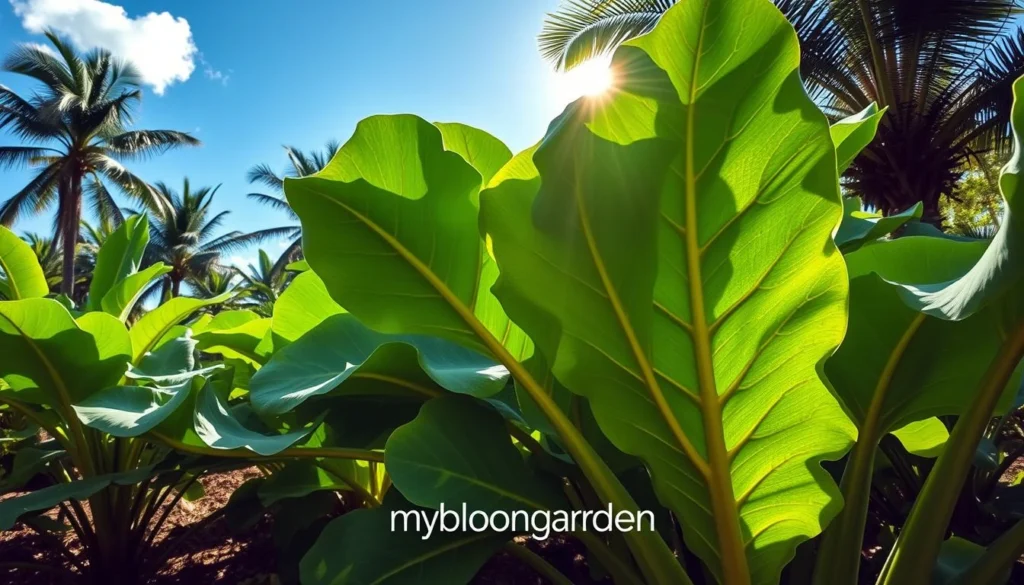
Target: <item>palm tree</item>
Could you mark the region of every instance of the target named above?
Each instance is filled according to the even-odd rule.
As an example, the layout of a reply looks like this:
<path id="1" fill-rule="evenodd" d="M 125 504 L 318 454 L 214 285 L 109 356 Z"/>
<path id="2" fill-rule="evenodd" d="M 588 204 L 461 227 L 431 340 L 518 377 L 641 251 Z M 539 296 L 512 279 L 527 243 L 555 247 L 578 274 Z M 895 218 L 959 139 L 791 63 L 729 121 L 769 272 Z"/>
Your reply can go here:
<path id="1" fill-rule="evenodd" d="M 272 194 L 251 193 L 246 196 L 275 210 L 284 212 L 292 221 L 298 222 L 299 218 L 284 197 L 283 189 L 284 177 L 302 177 L 314 174 L 325 168 L 340 147 L 340 142 L 330 139 L 321 151 L 304 152 L 292 146 L 283 146 L 290 165 L 282 176 L 266 164 L 256 165 L 247 172 L 247 179 L 250 184 L 261 184 L 272 190 Z M 281 266 L 301 258 L 301 228 L 297 226 L 286 226 L 292 228 L 287 237 L 291 242 L 282 257 L 287 259 Z"/>
<path id="2" fill-rule="evenodd" d="M 161 201 L 158 211 L 151 211 L 150 234 L 150 243 L 147 249 L 147 263 L 161 261 L 172 268 L 163 281 L 163 298 L 178 297 L 182 281 L 204 281 L 212 270 L 216 270 L 221 253 L 245 248 L 268 239 L 282 237 L 290 228 L 278 228 L 248 233 L 234 231 L 218 236 L 214 235 L 230 212 L 224 211 L 211 215 L 210 206 L 219 187 L 192 188 L 186 177 L 180 194 L 161 182 L 154 185 L 155 192 Z"/>
<path id="3" fill-rule="evenodd" d="M 251 309 L 263 316 L 271 316 L 274 303 L 289 284 L 294 274 L 287 271 L 283 268 L 288 264 L 288 250 L 284 251 L 277 261 L 272 261 L 266 251 L 260 248 L 258 264 L 249 264 L 247 272 L 235 267 L 236 274 L 240 277 L 241 285 L 246 291 L 246 297 L 242 301 L 243 307 Z"/>
<path id="4" fill-rule="evenodd" d="M 941 226 L 940 196 L 953 194 L 965 170 L 979 155 L 991 150 L 1002 151 L 1011 145 L 1009 116 L 1012 99 L 1011 83 L 1024 72 L 1024 29 L 1014 29 L 1014 18 L 1022 12 L 1021 0 L 845 0 L 774 0 L 795 27 L 802 44 L 801 74 L 812 97 L 833 120 L 857 113 L 874 102 L 888 109 L 875 141 L 858 158 L 845 176 L 845 185 L 860 194 L 866 203 L 886 214 L 900 212 L 923 200 L 926 220 Z M 561 69 L 571 68 L 653 28 L 662 14 L 678 0 L 568 0 L 560 10 L 550 15 L 539 38 L 541 52 Z"/>
<path id="5" fill-rule="evenodd" d="M 2 64 L 6 71 L 23 75 L 41 83 L 42 87 L 28 99 L 0 85 L 0 129 L 6 129 L 28 144 L 0 147 L 0 168 L 30 167 L 38 171 L 26 186 L 0 206 L 0 224 L 11 226 L 21 214 L 38 212 L 57 202 L 54 240 L 62 242 L 62 292 L 70 295 L 75 269 L 75 248 L 85 195 L 99 218 L 116 217 L 120 214 L 105 181 L 127 196 L 151 208 L 157 203 L 148 185 L 123 166 L 121 161 L 135 160 L 177 147 L 198 145 L 199 141 L 187 133 L 168 130 L 130 130 L 133 108 L 141 99 L 140 79 L 135 69 L 100 49 L 82 55 L 65 39 L 52 32 L 46 32 L 53 49 L 31 45 L 21 45 Z"/>

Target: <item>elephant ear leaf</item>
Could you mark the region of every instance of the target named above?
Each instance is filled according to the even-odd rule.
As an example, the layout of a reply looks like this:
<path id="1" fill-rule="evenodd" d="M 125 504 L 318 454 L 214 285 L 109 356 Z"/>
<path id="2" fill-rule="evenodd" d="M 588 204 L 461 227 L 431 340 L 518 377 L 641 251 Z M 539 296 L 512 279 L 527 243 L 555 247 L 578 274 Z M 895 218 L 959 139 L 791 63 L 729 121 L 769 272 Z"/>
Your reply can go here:
<path id="1" fill-rule="evenodd" d="M 390 492 L 383 506 L 350 512 L 328 524 L 300 563 L 300 581 L 306 585 L 341 585 L 359 583 L 387 585 L 417 585 L 427 583 L 443 583 L 447 585 L 468 584 L 484 563 L 509 539 L 509 535 L 492 532 L 443 532 L 436 529 L 430 538 L 424 538 L 426 528 L 423 520 L 432 512 L 415 507 Z"/>
<path id="2" fill-rule="evenodd" d="M 799 45 L 792 27 L 771 3 L 754 0 L 682 2 L 667 11 L 655 30 L 617 50 L 613 63 L 620 84 L 605 100 L 579 101 L 555 122 L 533 156 L 534 170 L 520 161 L 481 195 L 481 223 L 491 242 L 501 272 L 494 291 L 511 317 L 535 342 L 561 384 L 589 399 L 599 425 L 616 447 L 649 465 L 657 494 L 682 522 L 685 541 L 723 583 L 775 583 L 800 542 L 816 536 L 841 507 L 838 489 L 819 462 L 841 457 L 854 440 L 854 427 L 822 381 L 819 367 L 840 343 L 846 324 L 847 279 L 843 260 L 830 237 L 841 216 L 835 153 L 827 122 L 803 90 L 799 75 Z"/>
<path id="3" fill-rule="evenodd" d="M 830 127 L 830 134 L 836 150 L 837 162 L 837 168 L 840 175 L 847 170 L 854 160 L 874 139 L 878 126 L 887 108 L 880 109 L 873 103 L 858 113 L 841 120 Z"/>
<path id="4" fill-rule="evenodd" d="M 977 263 L 965 274 L 956 279 L 941 283 L 926 285 L 904 285 L 903 298 L 912 308 L 942 319 L 959 321 L 971 316 L 987 304 L 994 302 L 1005 305 L 1011 319 L 1024 317 L 1024 295 L 1021 291 L 1024 280 L 1024 181 L 1021 176 L 1024 171 L 1024 155 L 1021 143 L 1021 130 L 1024 126 L 1024 77 L 1020 77 L 1013 85 L 1014 103 L 1011 116 L 1016 142 L 1013 158 L 1003 167 L 1000 177 L 1000 190 L 1005 202 L 1005 211 L 1000 228 Z"/>
<path id="5" fill-rule="evenodd" d="M 500 157 L 472 157 L 462 142 L 451 140 L 455 130 L 449 126 L 435 126 L 413 115 L 374 116 L 360 122 L 353 136 L 338 152 L 329 165 L 315 176 L 285 180 L 287 199 L 302 221 L 305 257 L 335 301 L 369 327 L 382 333 L 427 335 L 445 338 L 489 355 L 492 347 L 481 339 L 495 339 L 518 354 L 527 346 L 524 335 L 513 326 L 489 290 L 498 274 L 486 251 L 478 226 L 478 199 L 484 175 L 493 172 Z M 459 133 L 476 144 L 487 142 L 481 132 L 460 128 Z"/>
<path id="6" fill-rule="evenodd" d="M 142 258 L 149 241 L 149 228 L 147 216 L 143 214 L 129 217 L 112 233 L 102 245 L 97 255 L 96 264 L 89 290 L 87 310 L 99 310 L 106 295 L 119 283 L 137 271 L 142 262 Z"/>
<path id="7" fill-rule="evenodd" d="M 0 226 L 0 299 L 15 300 L 42 297 L 48 294 L 49 290 L 45 275 L 32 248 L 14 233 L 5 227 Z"/>
<path id="8" fill-rule="evenodd" d="M 59 410 L 64 417 L 74 417 L 70 407 L 103 388 L 116 384 L 125 372 L 131 351 L 129 336 L 123 324 L 106 313 L 89 313 L 75 320 L 64 306 L 54 299 L 36 299 L 0 302 L 0 372 L 0 376 L 21 400 L 47 405 Z"/>

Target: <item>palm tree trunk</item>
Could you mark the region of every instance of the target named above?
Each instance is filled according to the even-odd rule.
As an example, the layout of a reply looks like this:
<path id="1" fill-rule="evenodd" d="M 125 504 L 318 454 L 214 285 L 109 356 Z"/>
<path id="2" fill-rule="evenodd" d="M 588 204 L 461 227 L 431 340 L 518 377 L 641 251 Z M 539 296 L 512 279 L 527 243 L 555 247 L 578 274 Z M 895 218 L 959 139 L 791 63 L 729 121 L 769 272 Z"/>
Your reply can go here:
<path id="1" fill-rule="evenodd" d="M 172 274 L 172 281 L 171 298 L 175 298 L 179 296 L 180 292 L 181 279 L 177 277 Z"/>
<path id="2" fill-rule="evenodd" d="M 81 175 L 74 170 L 66 180 L 61 182 L 60 205 L 60 236 L 62 244 L 62 278 L 60 288 L 60 292 L 72 298 L 74 293 L 75 275 L 75 258 L 81 212 Z"/>

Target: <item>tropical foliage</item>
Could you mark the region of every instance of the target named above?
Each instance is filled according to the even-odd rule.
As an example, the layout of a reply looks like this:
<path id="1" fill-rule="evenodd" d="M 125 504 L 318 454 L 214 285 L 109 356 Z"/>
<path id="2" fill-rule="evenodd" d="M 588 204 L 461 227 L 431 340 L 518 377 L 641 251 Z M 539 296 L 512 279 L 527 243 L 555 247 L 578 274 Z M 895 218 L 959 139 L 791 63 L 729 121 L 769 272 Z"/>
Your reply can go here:
<path id="1" fill-rule="evenodd" d="M 306 152 L 292 146 L 285 146 L 284 150 L 289 162 L 289 166 L 284 175 L 275 172 L 269 164 L 256 165 L 248 171 L 247 178 L 250 184 L 260 185 L 271 190 L 271 194 L 263 193 L 251 193 L 246 196 L 276 211 L 284 212 L 291 221 L 298 221 L 298 217 L 284 197 L 283 187 L 285 177 L 302 177 L 312 175 L 322 170 L 341 147 L 337 141 L 332 140 L 327 142 L 323 149 Z M 283 262 L 275 267 L 275 273 L 277 277 L 283 276 L 283 267 L 288 263 L 301 259 L 301 229 L 295 225 L 287 236 L 290 242 L 281 258 Z"/>
<path id="2" fill-rule="evenodd" d="M 80 309 L 51 296 L 42 268 L 27 243 L 0 228 L 0 404 L 47 433 L 30 436 L 3 488 L 16 491 L 29 475 L 45 474 L 53 485 L 0 500 L 0 529 L 21 521 L 45 534 L 71 530 L 84 547 L 66 551 L 71 571 L 90 582 L 141 583 L 167 555 L 154 546 L 168 509 L 194 494 L 197 477 L 222 467 L 257 465 L 264 473 L 238 490 L 222 513 L 244 526 L 267 509 L 273 513 L 283 579 L 304 585 L 468 583 L 490 557 L 505 551 L 557 585 L 571 581 L 523 544 L 523 529 L 437 531 L 429 538 L 394 528 L 394 513 L 466 508 L 488 514 L 649 510 L 658 518 L 654 530 L 553 528 L 585 547 L 592 576 L 621 585 L 1002 583 L 1024 547 L 1020 488 L 998 478 L 1024 450 L 1009 442 L 1024 353 L 1024 187 L 1019 150 L 999 172 L 1003 216 L 992 239 L 954 238 L 920 222 L 924 205 L 881 216 L 841 198 L 840 179 L 893 111 L 870 107 L 832 125 L 801 84 L 798 36 L 782 12 L 765 0 L 706 0 L 669 8 L 647 35 L 627 41 L 614 52 L 617 91 L 571 104 L 536 145 L 517 155 L 481 129 L 401 115 L 367 117 L 320 173 L 282 181 L 287 202 L 301 222 L 304 261 L 284 289 L 267 254 L 234 284 L 220 268 L 193 279 L 202 298 L 170 295 L 160 305 L 138 308 L 142 294 L 175 270 L 174 256 L 147 267 L 146 251 L 186 248 L 201 256 L 213 189 L 159 190 L 180 215 L 134 215 L 104 238 Z M 1018 146 L 1024 123 L 1023 77 L 1008 117 Z M 957 519 L 966 502 L 985 524 Z M 348 511 L 334 518 L 339 492 Z"/>
<path id="3" fill-rule="evenodd" d="M 5 130 L 24 141 L 25 145 L 0 147 L 0 169 L 27 166 L 36 171 L 29 183 L 0 206 L 0 224 L 10 226 L 19 216 L 44 210 L 56 204 L 54 241 L 61 246 L 62 268 L 61 293 L 73 295 L 76 253 L 83 202 L 87 201 L 100 220 L 123 219 L 107 185 L 112 185 L 122 194 L 154 210 L 159 210 L 160 202 L 150 187 L 122 164 L 178 147 L 199 145 L 199 141 L 187 133 L 170 130 L 132 130 L 132 110 L 141 100 L 140 80 L 133 67 L 112 57 L 104 49 L 81 54 L 65 39 L 49 31 L 47 37 L 53 48 L 23 44 L 4 61 L 3 69 L 37 80 L 41 85 L 31 97 L 23 97 L 0 84 L 0 130 Z"/>
<path id="4" fill-rule="evenodd" d="M 152 212 L 152 242 L 146 253 L 150 256 L 149 260 L 163 262 L 172 269 L 164 278 L 161 297 L 165 299 L 179 296 L 182 282 L 206 282 L 211 272 L 218 269 L 218 261 L 223 252 L 245 248 L 254 243 L 281 236 L 288 228 L 264 230 L 246 233 L 235 231 L 220 235 L 215 235 L 230 212 L 225 210 L 211 215 L 211 205 L 219 187 L 201 187 L 194 190 L 186 177 L 179 193 L 163 183 L 157 183 L 154 188 L 160 203 L 158 211 Z"/>

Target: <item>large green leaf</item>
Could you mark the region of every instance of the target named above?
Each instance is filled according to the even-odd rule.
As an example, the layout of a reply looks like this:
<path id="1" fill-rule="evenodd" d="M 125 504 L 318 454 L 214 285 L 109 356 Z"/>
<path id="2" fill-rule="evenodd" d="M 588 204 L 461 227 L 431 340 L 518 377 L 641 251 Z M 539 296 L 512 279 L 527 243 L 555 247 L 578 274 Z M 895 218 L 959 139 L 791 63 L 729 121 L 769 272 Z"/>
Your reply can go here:
<path id="1" fill-rule="evenodd" d="M 879 213 L 867 212 L 861 210 L 862 203 L 860 197 L 849 197 L 844 199 L 844 216 L 835 237 L 836 243 L 844 253 L 852 252 L 864 244 L 887 236 L 911 221 L 922 217 L 923 205 L 919 202 L 909 209 L 901 213 L 885 216 Z"/>
<path id="2" fill-rule="evenodd" d="M 1000 191 L 1004 199 L 1005 209 L 1000 228 L 977 263 L 966 273 L 950 281 L 938 283 L 905 283 L 904 300 L 917 309 L 942 319 L 959 320 L 967 318 L 989 303 L 1000 302 L 1006 308 L 1008 323 L 1024 317 L 1024 254 L 1024 181 L 1021 176 L 1024 171 L 1024 151 L 1019 140 L 1024 124 L 1024 76 L 1015 82 L 1013 87 L 1014 103 L 1012 115 L 1016 144 L 1013 157 L 1003 168 L 1000 177 Z"/>
<path id="3" fill-rule="evenodd" d="M 481 130 L 460 123 L 434 123 L 442 134 L 444 149 L 457 153 L 478 171 L 482 178 L 483 184 L 487 184 L 494 176 L 512 157 L 512 153 L 505 144 L 491 135 Z"/>
<path id="4" fill-rule="evenodd" d="M 415 514 L 418 510 L 405 505 L 356 510 L 332 521 L 323 531 L 315 544 L 303 558 L 300 565 L 301 583 L 305 585 L 423 585 L 429 583 L 452 585 L 466 585 L 481 567 L 509 538 L 505 535 L 488 532 L 441 532 L 436 529 L 430 538 L 423 538 L 423 532 L 410 529 L 403 531 L 401 515 L 393 527 L 394 511 L 408 511 Z"/>
<path id="5" fill-rule="evenodd" d="M 827 121 L 805 94 L 799 76 L 799 48 L 794 30 L 770 3 L 759 0 L 710 0 L 679 3 L 666 13 L 655 30 L 618 50 L 613 62 L 620 83 L 607 101 L 579 102 L 557 120 L 533 156 L 536 172 L 524 165 L 481 195 L 482 219 L 501 272 L 495 291 L 506 310 L 553 362 L 554 375 L 572 391 L 588 397 L 599 424 L 618 449 L 641 458 L 650 467 L 658 496 L 679 517 L 687 545 L 725 583 L 775 583 L 800 542 L 817 535 L 841 506 L 838 490 L 819 462 L 840 457 L 853 441 L 854 428 L 820 378 L 820 363 L 840 344 L 846 324 L 847 280 L 843 262 L 830 237 L 841 216 L 836 160 Z"/>
<path id="6" fill-rule="evenodd" d="M 383 333 L 431 335 L 446 338 L 487 353 L 474 324 L 479 323 L 493 336 L 521 348 L 523 336 L 510 322 L 488 290 L 495 277 L 477 227 L 478 201 L 482 175 L 458 153 L 446 150 L 440 129 L 413 115 L 374 116 L 360 122 L 355 133 L 325 169 L 312 177 L 285 180 L 288 200 L 303 221 L 305 257 L 325 284 L 331 296 L 368 326 Z"/>
<path id="7" fill-rule="evenodd" d="M 876 444 L 884 434 L 933 416 L 959 414 L 973 397 L 967 389 L 975 387 L 1005 337 L 999 313 L 993 310 L 983 311 L 974 318 L 956 322 L 931 317 L 910 308 L 900 299 L 901 283 L 924 284 L 947 281 L 970 270 L 984 250 L 984 243 L 959 242 L 941 238 L 907 237 L 871 244 L 847 255 L 851 285 L 849 326 L 844 343 L 824 367 L 828 377 L 860 429 L 859 442 Z"/>
<path id="8" fill-rule="evenodd" d="M 44 273 L 31 247 L 6 227 L 0 226 L 0 298 L 15 300 L 47 296 L 49 290 Z"/>
<path id="9" fill-rule="evenodd" d="M 544 483 L 528 470 L 520 453 L 513 445 L 503 426 L 502 417 L 490 407 L 469 397 L 444 396 L 426 403 L 416 418 L 393 432 L 386 445 L 385 462 L 394 484 L 411 503 L 438 510 L 442 503 L 449 509 L 456 509 L 464 503 L 469 509 L 487 512 L 504 511 L 510 514 L 517 510 L 527 511 L 568 509 L 568 503 L 557 489 L 557 484 Z"/>
<path id="10" fill-rule="evenodd" d="M 117 437 L 137 437 L 151 430 L 166 419 L 185 403 L 192 385 L 192 380 L 190 379 L 173 386 L 144 387 L 140 386 L 116 386 L 102 390 L 73 407 L 80 420 L 86 425 Z"/>
<path id="11" fill-rule="evenodd" d="M 835 146 L 837 161 L 837 168 L 840 175 L 845 172 L 862 150 L 867 147 L 874 138 L 879 124 L 886 109 L 879 110 L 876 104 L 872 103 L 865 109 L 834 124 L 830 128 L 830 135 Z"/>
<path id="12" fill-rule="evenodd" d="M 137 363 L 147 353 L 153 350 L 172 328 L 200 309 L 222 303 L 233 296 L 235 292 L 228 292 L 208 299 L 200 299 L 184 297 L 173 298 L 149 312 L 133 325 L 130 331 L 132 348 L 132 362 Z"/>
<path id="13" fill-rule="evenodd" d="M 137 367 L 129 366 L 126 377 L 135 381 L 154 384 L 150 387 L 121 385 L 102 390 L 73 406 L 78 417 L 86 425 L 118 437 L 136 437 L 148 432 L 164 421 L 186 403 L 196 377 L 205 376 L 224 367 L 220 364 L 196 370 L 194 355 L 197 342 L 188 335 L 166 343 L 142 359 Z"/>
<path id="14" fill-rule="evenodd" d="M 143 468 L 125 472 L 98 476 L 50 486 L 19 496 L 0 501 L 0 531 L 11 529 L 21 515 L 49 509 L 64 501 L 71 500 L 84 500 L 110 485 L 129 485 L 137 483 L 150 476 L 152 472 L 151 468 Z"/>
<path id="15" fill-rule="evenodd" d="M 87 310 L 100 310 L 103 299 L 117 284 L 136 272 L 141 264 L 142 258 L 149 241 L 149 228 L 148 219 L 145 213 L 127 218 L 106 240 L 99 249 L 93 273 L 86 306 Z"/>
<path id="16" fill-rule="evenodd" d="M 234 327 L 220 328 L 214 326 L 196 335 L 199 349 L 207 353 L 219 354 L 227 358 L 239 359 L 256 366 L 260 366 L 269 358 L 264 348 L 264 341 L 271 330 L 272 320 L 267 318 L 262 318 L 247 321 Z"/>
<path id="17" fill-rule="evenodd" d="M 922 457 L 935 458 L 940 454 L 949 436 L 948 428 L 937 418 L 933 417 L 911 423 L 891 432 L 909 453 Z"/>
<path id="18" fill-rule="evenodd" d="M 100 304 L 103 311 L 116 317 L 123 322 L 127 320 L 136 304 L 152 281 L 170 272 L 171 268 L 161 263 L 156 263 L 117 282 L 105 294 Z"/>
<path id="19" fill-rule="evenodd" d="M 0 375 L 21 400 L 67 408 L 103 388 L 116 384 L 124 373 L 131 354 L 131 343 L 124 325 L 106 313 L 89 313 L 75 320 L 64 306 L 50 298 L 0 302 Z"/>
<path id="20" fill-rule="evenodd" d="M 376 333 L 358 322 L 351 314 L 340 314 L 331 317 L 277 353 L 251 380 L 251 402 L 258 411 L 278 414 L 290 411 L 308 398 L 333 391 L 354 376 L 373 383 L 339 388 L 340 392 L 348 394 L 395 392 L 429 397 L 437 393 L 437 386 L 459 393 L 485 397 L 497 393 L 506 385 L 508 371 L 483 355 L 441 339 L 418 336 L 399 336 Z"/>
<path id="21" fill-rule="evenodd" d="M 283 433 L 271 433 L 267 434 L 247 428 L 232 412 L 217 395 L 209 385 L 202 388 L 197 395 L 194 417 L 195 432 L 209 447 L 228 450 L 242 448 L 248 449 L 260 455 L 270 456 L 290 447 L 298 441 L 311 433 L 319 423 L 312 426 Z"/>
<path id="22" fill-rule="evenodd" d="M 273 311 L 272 328 L 275 348 L 280 348 L 299 338 L 327 318 L 346 311 L 332 299 L 320 277 L 312 271 L 306 271 L 296 277 L 274 305 Z"/>
<path id="23" fill-rule="evenodd" d="M 942 533 L 952 516 L 960 490 L 976 458 L 978 442 L 991 422 L 992 412 L 1000 410 L 999 402 L 1014 385 L 1013 378 L 1020 375 L 1020 363 L 1024 355 L 1024 208 L 1024 184 L 1021 180 L 1022 153 L 1022 132 L 1024 128 L 1024 77 L 1020 77 L 1013 85 L 1014 104 L 1010 115 L 1015 142 L 1014 156 L 1004 167 L 1000 176 L 1000 189 L 1005 201 L 1005 211 L 999 231 L 979 259 L 966 273 L 944 282 L 924 283 L 900 281 L 903 300 L 913 308 L 937 319 L 970 323 L 987 320 L 994 323 L 1000 343 L 998 349 L 984 358 L 988 366 L 971 389 L 971 400 L 957 420 L 947 445 L 935 463 L 891 552 L 880 579 L 886 585 L 900 584 L 915 579 L 928 580 L 940 551 Z"/>

